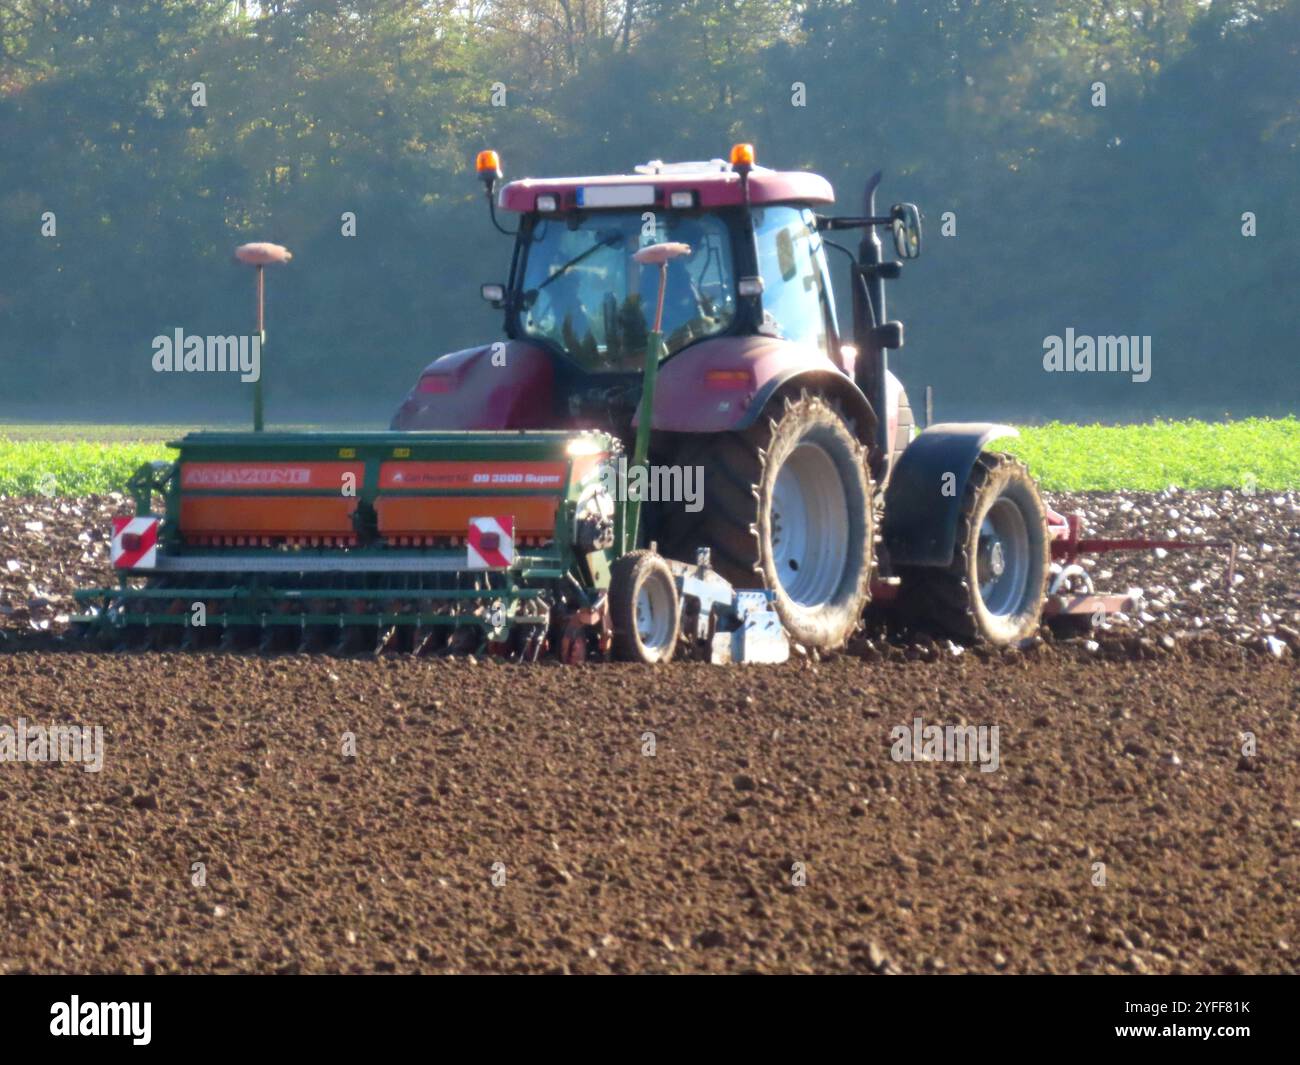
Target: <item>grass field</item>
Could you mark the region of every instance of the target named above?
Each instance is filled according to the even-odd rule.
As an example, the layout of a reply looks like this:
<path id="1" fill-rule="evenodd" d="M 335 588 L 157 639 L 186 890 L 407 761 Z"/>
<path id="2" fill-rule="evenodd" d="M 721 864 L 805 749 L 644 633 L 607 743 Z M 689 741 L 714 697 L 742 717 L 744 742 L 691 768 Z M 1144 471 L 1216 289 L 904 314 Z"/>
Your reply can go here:
<path id="1" fill-rule="evenodd" d="M 1300 488 L 1300 419 L 1282 419 L 1251 419 L 1222 423 L 1189 421 L 1120 426 L 1050 424 L 1022 429 L 1020 439 L 995 442 L 994 447 L 1013 451 L 1027 462 L 1046 490 L 1158 490 L 1173 485 L 1186 488 L 1256 488 L 1261 490 Z M 173 457 L 164 442 L 182 435 L 192 427 L 101 425 L 0 425 L 0 495 L 84 495 L 122 489 L 128 476 L 143 462 Z"/>
<path id="2" fill-rule="evenodd" d="M 0 495 L 37 496 L 75 496 L 123 491 L 127 479 L 143 462 L 172 456 L 173 452 L 158 443 L 125 442 L 97 443 L 85 441 L 13 440 L 0 436 Z"/>
<path id="3" fill-rule="evenodd" d="M 128 478 L 144 462 L 174 458 L 175 453 L 164 444 L 201 428 L 228 429 L 232 426 L 161 425 L 0 423 L 0 495 L 42 495 L 75 496 L 122 491 Z M 322 427 L 307 425 L 275 425 L 276 430 L 308 430 Z"/>
<path id="4" fill-rule="evenodd" d="M 1170 486 L 1200 489 L 1255 487 L 1262 490 L 1300 488 L 1300 419 L 1290 417 L 1283 419 L 1247 419 L 1231 422 L 1175 421 L 1116 426 L 1050 424 L 1022 429 L 1019 440 L 995 442 L 992 446 L 1011 451 L 1023 458 L 1047 490 L 1161 490 Z"/>

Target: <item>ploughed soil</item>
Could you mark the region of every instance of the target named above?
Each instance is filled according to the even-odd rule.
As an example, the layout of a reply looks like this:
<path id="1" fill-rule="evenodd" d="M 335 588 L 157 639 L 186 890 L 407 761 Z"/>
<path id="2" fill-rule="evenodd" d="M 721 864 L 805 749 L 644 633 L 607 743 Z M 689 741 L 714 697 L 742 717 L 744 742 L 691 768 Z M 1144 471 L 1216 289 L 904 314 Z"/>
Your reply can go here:
<path id="1" fill-rule="evenodd" d="M 514 665 L 494 660 L 140 653 L 88 655 L 54 639 L 68 589 L 103 572 L 101 530 L 77 522 L 112 510 L 114 502 L 0 501 L 0 632 L 0 754 L 9 728 L 73 724 L 103 728 L 102 767 L 0 760 L 0 972 L 1272 972 L 1300 970 L 1300 676 L 1290 635 L 1297 620 L 1294 494 L 1234 522 L 1247 551 L 1238 588 L 1225 587 L 1224 559 L 1170 555 L 1139 571 L 1164 605 L 1095 636 L 994 654 L 930 643 L 863 642 L 856 653 L 771 667 Z M 923 725 L 983 727 L 984 745 L 953 761 L 894 735 L 919 717 Z M 1142 507 L 1184 508 L 1149 496 Z"/>
<path id="2" fill-rule="evenodd" d="M 851 658 L 740 670 L 685 663 L 661 668 L 199 655 L 0 654 L 0 721 L 102 725 L 103 765 L 0 764 L 5 831 L 0 837 L 0 970 L 223 972 L 769 971 L 1278 972 L 1300 969 L 1300 791 L 1294 770 L 1300 755 L 1300 677 L 1293 665 L 1230 650 L 1141 662 L 1049 655 L 867 664 Z M 927 723 L 999 726 L 998 766 L 891 758 L 891 730 L 919 716 Z"/>

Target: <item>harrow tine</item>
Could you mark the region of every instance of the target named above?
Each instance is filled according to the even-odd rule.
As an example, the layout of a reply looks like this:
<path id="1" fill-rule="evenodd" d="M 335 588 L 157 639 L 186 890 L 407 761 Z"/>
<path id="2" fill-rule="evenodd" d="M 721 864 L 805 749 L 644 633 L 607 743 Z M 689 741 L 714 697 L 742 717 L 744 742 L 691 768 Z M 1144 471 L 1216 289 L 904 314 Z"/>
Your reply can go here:
<path id="1" fill-rule="evenodd" d="M 521 657 L 521 662 L 536 663 L 541 653 L 544 644 L 545 626 L 533 626 L 531 631 L 525 641 Z"/>
<path id="2" fill-rule="evenodd" d="M 146 642 L 149 649 L 157 651 L 172 649 L 178 645 L 177 632 L 171 625 L 156 624 L 149 626 L 146 638 Z"/>
<path id="3" fill-rule="evenodd" d="M 456 627 L 442 652 L 449 655 L 474 654 L 482 642 L 482 635 L 480 629 L 473 625 L 463 625 Z"/>
<path id="4" fill-rule="evenodd" d="M 256 638 L 257 630 L 251 626 L 241 625 L 226 625 L 220 644 L 220 651 L 241 651 L 250 647 Z"/>
<path id="5" fill-rule="evenodd" d="M 360 650 L 361 642 L 361 632 L 359 627 L 350 625 L 340 625 L 338 638 L 333 647 L 331 653 L 338 656 L 349 656 L 355 654 Z"/>
<path id="6" fill-rule="evenodd" d="M 337 638 L 331 646 L 330 651 L 331 655 L 339 656 L 346 655 L 349 651 L 349 632 L 347 626 L 340 624 Z"/>
<path id="7" fill-rule="evenodd" d="M 379 629 L 376 642 L 373 653 L 374 657 L 379 657 L 393 644 L 398 633 L 398 626 L 390 626 L 388 627 Z"/>
<path id="8" fill-rule="evenodd" d="M 193 650 L 206 650 L 218 643 L 221 638 L 218 634 L 219 630 L 213 626 L 206 626 L 198 627 L 187 625 L 184 629 L 182 639 L 182 648 Z"/>
<path id="9" fill-rule="evenodd" d="M 263 627 L 258 648 L 260 654 L 278 654 L 289 650 L 293 645 L 293 628 L 288 625 L 280 625 L 266 624 L 264 619 Z"/>
<path id="10" fill-rule="evenodd" d="M 317 625 L 304 626 L 299 646 L 300 650 L 309 653 L 321 653 L 331 648 L 331 631 L 328 627 Z"/>
<path id="11" fill-rule="evenodd" d="M 294 649 L 294 653 L 310 653 L 312 638 L 310 628 L 306 625 L 305 620 L 301 620 L 298 632 L 298 639 Z"/>
<path id="12" fill-rule="evenodd" d="M 417 626 L 413 629 L 412 636 L 411 656 L 416 657 L 433 652 L 436 648 L 441 634 L 436 626 L 430 627 Z"/>

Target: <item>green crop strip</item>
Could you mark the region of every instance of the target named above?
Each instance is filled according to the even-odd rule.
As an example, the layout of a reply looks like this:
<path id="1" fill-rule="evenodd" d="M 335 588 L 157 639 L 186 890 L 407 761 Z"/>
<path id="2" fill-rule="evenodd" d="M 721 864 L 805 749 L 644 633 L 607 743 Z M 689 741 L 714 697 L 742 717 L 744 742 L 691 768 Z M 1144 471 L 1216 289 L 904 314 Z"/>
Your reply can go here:
<path id="1" fill-rule="evenodd" d="M 1119 426 L 1052 424 L 1022 429 L 1020 439 L 993 441 L 992 448 L 1011 451 L 1026 461 L 1044 489 L 1051 491 L 1094 490 L 1162 490 L 1170 486 L 1193 489 L 1248 489 L 1271 490 L 1300 488 L 1300 420 L 1293 417 L 1282 419 L 1248 419 L 1230 422 L 1173 421 Z"/>
<path id="2" fill-rule="evenodd" d="M 174 452 L 159 443 L 98 443 L 86 441 L 12 440 L 0 436 L 0 496 L 85 496 L 125 490 L 126 481 L 139 466 L 149 461 L 174 457 Z"/>
<path id="3" fill-rule="evenodd" d="M 1118 426 L 1054 424 L 1022 428 L 1020 438 L 993 441 L 991 448 L 1013 452 L 1024 460 L 1047 491 L 1098 490 L 1160 490 L 1172 485 L 1184 488 L 1277 490 L 1300 488 L 1300 419 L 1282 419 L 1249 419 L 1220 423 L 1185 421 Z M 34 496 L 43 495 L 74 496 L 122 491 L 129 476 L 144 462 L 175 457 L 163 442 L 183 435 L 185 429 L 169 426 L 0 426 L 0 495 Z"/>

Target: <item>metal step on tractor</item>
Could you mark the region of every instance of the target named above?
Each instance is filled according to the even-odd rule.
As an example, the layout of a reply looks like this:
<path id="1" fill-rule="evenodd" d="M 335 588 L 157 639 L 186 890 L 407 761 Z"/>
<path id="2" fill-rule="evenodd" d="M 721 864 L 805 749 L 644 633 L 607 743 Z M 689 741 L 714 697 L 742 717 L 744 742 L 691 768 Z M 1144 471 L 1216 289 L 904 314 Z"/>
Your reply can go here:
<path id="1" fill-rule="evenodd" d="M 437 358 L 422 371 L 385 433 L 264 433 L 257 392 L 254 433 L 192 433 L 176 443 L 178 460 L 144 467 L 131 481 L 137 516 L 117 519 L 112 546 L 118 585 L 80 591 L 79 629 L 113 643 L 472 652 L 488 649 L 531 660 L 547 649 L 570 663 L 598 656 L 657 663 L 686 648 L 720 661 L 781 660 L 791 640 L 812 651 L 842 648 L 872 602 L 957 639 L 1006 646 L 1033 636 L 1046 612 L 1061 622 L 1132 604 L 1095 594 L 1076 558 L 1083 552 L 1153 546 L 1153 541 L 1084 541 L 1078 523 L 1048 510 L 1024 464 L 985 445 L 1016 430 L 990 423 L 935 424 L 918 433 L 906 394 L 887 359 L 904 341 L 902 324 L 887 317 L 885 284 L 922 251 L 920 210 L 907 202 L 876 213 L 877 173 L 866 184 L 861 215 L 831 215 L 832 187 L 819 175 L 757 167 L 751 145 L 737 144 L 726 162 L 640 165 L 630 174 L 501 182 L 499 157 L 483 151 L 477 161 L 493 226 L 515 239 L 505 281 L 482 286 L 482 296 L 502 313 L 502 337 Z M 848 330 L 837 319 L 826 248 L 846 255 L 853 314 Z M 259 333 L 263 267 L 289 257 L 275 245 L 245 245 L 240 256 L 258 267 Z M 840 231 L 861 231 L 855 251 L 830 239 Z M 878 231 L 889 230 L 898 260 L 886 259 Z"/>

